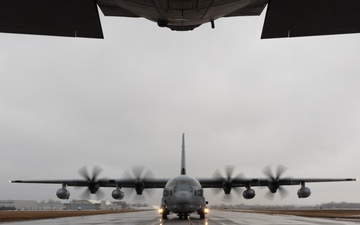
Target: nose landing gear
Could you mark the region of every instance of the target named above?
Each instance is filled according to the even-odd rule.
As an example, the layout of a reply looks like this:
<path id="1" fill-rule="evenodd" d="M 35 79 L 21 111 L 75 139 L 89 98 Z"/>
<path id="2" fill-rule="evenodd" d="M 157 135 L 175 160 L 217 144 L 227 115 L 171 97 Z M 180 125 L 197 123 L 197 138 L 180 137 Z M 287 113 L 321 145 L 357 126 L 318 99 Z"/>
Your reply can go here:
<path id="1" fill-rule="evenodd" d="M 186 212 L 185 214 L 179 213 L 178 216 L 180 220 L 183 219 L 187 219 L 188 218 L 188 214 Z"/>

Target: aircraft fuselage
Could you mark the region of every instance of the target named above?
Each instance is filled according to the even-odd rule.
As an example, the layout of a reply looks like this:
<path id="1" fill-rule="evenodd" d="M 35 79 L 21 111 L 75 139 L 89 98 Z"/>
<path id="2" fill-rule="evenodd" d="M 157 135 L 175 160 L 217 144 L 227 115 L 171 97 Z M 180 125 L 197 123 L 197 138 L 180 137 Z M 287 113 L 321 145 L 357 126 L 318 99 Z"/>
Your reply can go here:
<path id="1" fill-rule="evenodd" d="M 161 206 L 168 211 L 178 214 L 180 216 L 186 216 L 191 213 L 197 212 L 201 215 L 206 207 L 206 203 L 203 194 L 203 189 L 200 183 L 195 179 L 185 175 L 182 175 L 169 180 L 164 188 L 162 201 Z"/>
<path id="2" fill-rule="evenodd" d="M 160 27 L 167 27 L 173 30 L 183 31 L 186 30 L 192 30 L 204 23 L 211 22 L 219 18 L 228 16 L 251 15 L 259 15 L 267 4 L 269 0 L 216 0 L 218 1 L 210 0 L 110 0 L 95 0 L 101 9 L 106 16 L 142 17 L 152 21 L 157 22 Z"/>

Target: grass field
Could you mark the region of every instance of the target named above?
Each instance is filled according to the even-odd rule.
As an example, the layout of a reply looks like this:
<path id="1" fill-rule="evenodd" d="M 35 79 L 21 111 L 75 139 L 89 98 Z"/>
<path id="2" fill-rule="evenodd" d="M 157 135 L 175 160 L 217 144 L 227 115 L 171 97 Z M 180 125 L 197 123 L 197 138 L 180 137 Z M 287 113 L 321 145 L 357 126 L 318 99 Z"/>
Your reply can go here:
<path id="1" fill-rule="evenodd" d="M 255 213 L 271 214 L 282 215 L 292 215 L 296 216 L 313 217 L 319 218 L 346 219 L 359 220 L 360 222 L 360 210 L 350 209 L 317 209 L 311 210 L 309 209 L 297 210 L 293 209 L 295 210 L 235 210 L 240 212 Z"/>
<path id="2" fill-rule="evenodd" d="M 136 210 L 111 210 L 77 211 L 71 211 L 65 210 L 67 211 L 0 211 L 0 222 L 4 222 L 19 221 L 26 220 L 45 219 L 58 218 L 63 217 L 84 216 L 94 215 L 109 214 L 118 213 L 133 212 Z"/>

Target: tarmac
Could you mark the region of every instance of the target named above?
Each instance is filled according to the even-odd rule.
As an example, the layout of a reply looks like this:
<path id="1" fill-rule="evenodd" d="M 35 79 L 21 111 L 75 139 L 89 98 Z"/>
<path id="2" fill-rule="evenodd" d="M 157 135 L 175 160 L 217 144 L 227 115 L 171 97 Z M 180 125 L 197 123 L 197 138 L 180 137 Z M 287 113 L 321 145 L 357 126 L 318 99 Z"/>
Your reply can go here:
<path id="1" fill-rule="evenodd" d="M 175 215 L 170 215 L 168 220 L 162 220 L 160 215 L 155 211 L 143 211 L 139 212 L 111 214 L 89 216 L 66 217 L 64 218 L 36 220 L 17 222 L 8 222 L 7 225 L 85 225 L 106 225 L 110 224 L 133 225 L 252 225 L 250 224 L 259 225 L 337 225 L 349 225 L 360 224 L 360 221 L 355 221 L 334 219 L 314 218 L 303 217 L 288 215 L 275 215 L 238 212 L 216 211 L 211 211 L 204 220 L 200 219 L 198 215 L 193 214 L 187 219 L 180 219 Z"/>

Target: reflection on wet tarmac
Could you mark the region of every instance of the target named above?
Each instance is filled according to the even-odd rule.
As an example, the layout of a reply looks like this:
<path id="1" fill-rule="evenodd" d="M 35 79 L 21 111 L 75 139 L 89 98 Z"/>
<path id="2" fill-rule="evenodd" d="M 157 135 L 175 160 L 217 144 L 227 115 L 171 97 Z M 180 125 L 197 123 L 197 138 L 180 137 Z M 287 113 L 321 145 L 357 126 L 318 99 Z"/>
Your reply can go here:
<path id="1" fill-rule="evenodd" d="M 93 216 L 75 217 L 61 218 L 57 219 L 37 220 L 21 222 L 5 223 L 8 225 L 106 225 L 110 224 L 129 225 L 253 225 L 251 224 L 258 225 L 344 225 L 359 224 L 359 222 L 347 221 L 342 221 L 326 219 L 309 218 L 292 216 L 269 215 L 233 212 L 211 211 L 205 220 L 201 220 L 198 215 L 192 215 L 187 219 L 180 220 L 176 215 L 170 215 L 168 220 L 162 220 L 159 214 L 155 211 L 143 211 L 145 212 L 112 214 Z"/>

